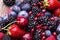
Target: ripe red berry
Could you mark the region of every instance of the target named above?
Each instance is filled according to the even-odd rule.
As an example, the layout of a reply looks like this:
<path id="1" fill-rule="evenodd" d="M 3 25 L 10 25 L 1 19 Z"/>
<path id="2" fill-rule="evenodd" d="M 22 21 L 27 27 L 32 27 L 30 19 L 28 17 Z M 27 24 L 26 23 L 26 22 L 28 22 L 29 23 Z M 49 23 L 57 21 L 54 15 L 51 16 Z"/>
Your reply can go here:
<path id="1" fill-rule="evenodd" d="M 22 40 L 32 40 L 32 35 L 30 33 L 26 33 L 22 38 Z"/>
<path id="2" fill-rule="evenodd" d="M 60 17 L 60 8 L 59 8 L 55 10 L 54 13 L 55 16 Z"/>
<path id="3" fill-rule="evenodd" d="M 18 38 L 22 37 L 25 33 L 25 31 L 21 30 L 16 24 L 12 24 L 9 28 L 9 32 L 8 32 L 10 36 L 14 38 Z"/>
<path id="4" fill-rule="evenodd" d="M 5 34 L 1 32 L 0 33 L 0 40 L 2 40 Z"/>
<path id="5" fill-rule="evenodd" d="M 56 39 L 53 35 L 49 37 L 45 40 L 56 40 Z"/>
<path id="6" fill-rule="evenodd" d="M 20 21 L 18 22 L 17 23 L 21 28 L 25 27 L 28 23 L 28 19 L 22 16 L 18 17 L 17 16 L 17 21 Z"/>
<path id="7" fill-rule="evenodd" d="M 53 17 L 51 17 L 50 20 L 53 21 L 56 19 Z"/>

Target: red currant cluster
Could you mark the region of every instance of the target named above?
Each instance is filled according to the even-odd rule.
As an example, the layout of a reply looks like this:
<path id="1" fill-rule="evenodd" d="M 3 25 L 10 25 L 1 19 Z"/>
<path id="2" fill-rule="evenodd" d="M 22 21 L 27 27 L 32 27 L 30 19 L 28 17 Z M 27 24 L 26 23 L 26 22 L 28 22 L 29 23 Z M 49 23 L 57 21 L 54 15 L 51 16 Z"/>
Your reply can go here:
<path id="1" fill-rule="evenodd" d="M 60 15 L 60 7 L 59 9 L 60 5 L 60 2 L 57 0 L 42 0 L 44 1 L 40 0 L 25 0 L 22 2 L 19 0 L 14 4 L 14 5 L 7 10 L 7 15 L 6 15 L 2 17 L 0 17 L 0 40 L 60 40 L 60 17 L 59 19 Z M 3 2 L 8 3 L 9 3 L 9 4 L 13 2 L 14 1 L 10 0 L 12 2 L 10 2 L 6 0 Z"/>

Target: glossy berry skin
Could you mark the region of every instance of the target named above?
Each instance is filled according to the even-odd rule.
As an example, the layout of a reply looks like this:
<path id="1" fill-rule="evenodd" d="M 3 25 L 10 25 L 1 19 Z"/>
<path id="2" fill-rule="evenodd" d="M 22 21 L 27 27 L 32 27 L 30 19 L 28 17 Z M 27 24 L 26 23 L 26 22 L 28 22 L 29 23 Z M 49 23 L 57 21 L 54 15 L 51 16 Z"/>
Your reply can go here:
<path id="1" fill-rule="evenodd" d="M 60 17 L 60 8 L 59 8 L 55 10 L 54 13 L 55 16 Z"/>
<path id="2" fill-rule="evenodd" d="M 0 33 L 0 40 L 2 40 L 5 34 L 1 32 Z"/>
<path id="3" fill-rule="evenodd" d="M 12 16 L 16 17 L 17 13 L 16 15 L 16 12 L 12 11 L 8 14 L 8 16 Z"/>
<path id="4" fill-rule="evenodd" d="M 44 4 L 48 10 L 52 10 L 55 9 L 57 2 L 57 0 L 43 0 L 47 3 L 45 4 L 44 2 Z M 47 4 L 47 5 L 46 6 L 46 4 Z"/>
<path id="5" fill-rule="evenodd" d="M 26 33 L 22 38 L 22 40 L 32 40 L 32 36 L 31 33 Z"/>
<path id="6" fill-rule="evenodd" d="M 18 11 L 19 13 L 21 9 L 19 9 L 21 8 L 15 5 L 13 7 L 12 5 L 12 10 L 18 13 Z"/>
<path id="7" fill-rule="evenodd" d="M 60 40 L 60 34 L 57 35 L 57 40 Z"/>
<path id="8" fill-rule="evenodd" d="M 21 3 L 22 2 L 18 0 L 15 4 L 17 6 L 19 6 Z"/>
<path id="9" fill-rule="evenodd" d="M 16 24 L 12 24 L 9 28 L 9 35 L 14 38 L 18 38 L 22 37 L 25 33 L 25 31 L 21 30 Z"/>
<path id="10" fill-rule="evenodd" d="M 1 18 L 3 18 L 3 22 L 6 22 L 4 23 L 8 22 L 8 15 L 5 15 Z"/>
<path id="11" fill-rule="evenodd" d="M 46 30 L 45 32 L 46 36 L 49 36 L 47 37 L 51 36 L 51 31 L 50 30 Z"/>
<path id="12" fill-rule="evenodd" d="M 3 0 L 4 4 L 8 6 L 11 6 L 15 4 L 15 0 Z"/>
<path id="13" fill-rule="evenodd" d="M 59 25 L 56 30 L 57 33 L 60 34 L 60 25 Z"/>
<path id="14" fill-rule="evenodd" d="M 24 27 L 28 24 L 28 19 L 22 16 L 18 17 L 17 16 L 17 21 L 20 21 L 16 23 L 18 24 L 18 25 L 23 28 Z"/>
<path id="15" fill-rule="evenodd" d="M 49 12 L 45 12 L 45 16 L 51 16 L 51 13 Z"/>
<path id="16" fill-rule="evenodd" d="M 23 16 L 27 18 L 28 17 L 28 13 L 25 11 L 21 11 L 18 13 L 18 17 L 21 16 Z"/>
<path id="17" fill-rule="evenodd" d="M 23 5 L 22 8 L 24 10 L 30 10 L 31 9 L 31 5 L 28 3 L 27 3 Z"/>
<path id="18" fill-rule="evenodd" d="M 3 22 L 3 18 L 1 16 L 0 19 L 0 24 Z"/>
<path id="19" fill-rule="evenodd" d="M 56 40 L 56 38 L 52 35 L 45 40 Z"/>

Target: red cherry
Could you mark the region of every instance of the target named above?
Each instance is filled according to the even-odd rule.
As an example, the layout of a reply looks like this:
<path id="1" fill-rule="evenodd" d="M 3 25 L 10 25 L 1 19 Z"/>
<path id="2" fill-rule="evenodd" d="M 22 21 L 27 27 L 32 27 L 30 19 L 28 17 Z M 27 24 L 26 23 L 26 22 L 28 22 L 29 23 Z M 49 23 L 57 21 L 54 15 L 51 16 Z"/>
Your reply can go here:
<path id="1" fill-rule="evenodd" d="M 56 39 L 53 35 L 49 37 L 45 40 L 56 40 Z"/>
<path id="2" fill-rule="evenodd" d="M 32 35 L 30 33 L 26 33 L 22 38 L 22 40 L 32 40 Z"/>
<path id="3" fill-rule="evenodd" d="M 60 17 L 60 8 L 59 8 L 55 10 L 54 13 L 55 16 Z"/>
<path id="4" fill-rule="evenodd" d="M 20 29 L 19 28 L 16 24 L 12 24 L 9 28 L 9 32 L 8 32 L 11 37 L 16 38 L 22 37 L 25 33 L 26 32 Z"/>
<path id="5" fill-rule="evenodd" d="M 25 27 L 28 23 L 28 22 L 27 18 L 26 18 L 22 16 L 18 17 L 17 16 L 17 21 L 20 21 L 16 23 L 22 28 Z"/>
<path id="6" fill-rule="evenodd" d="M 5 34 L 1 32 L 0 33 L 0 40 L 2 40 Z"/>
<path id="7" fill-rule="evenodd" d="M 56 19 L 53 17 L 51 17 L 50 20 L 53 21 Z"/>

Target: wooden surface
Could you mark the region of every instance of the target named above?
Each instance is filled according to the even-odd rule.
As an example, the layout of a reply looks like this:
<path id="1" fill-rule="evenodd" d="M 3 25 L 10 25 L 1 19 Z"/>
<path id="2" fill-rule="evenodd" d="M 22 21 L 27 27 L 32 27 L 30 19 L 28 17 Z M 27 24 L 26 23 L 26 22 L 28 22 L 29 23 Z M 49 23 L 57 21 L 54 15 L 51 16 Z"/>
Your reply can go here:
<path id="1" fill-rule="evenodd" d="M 9 7 L 5 6 L 3 2 L 3 0 L 0 0 L 0 16 L 4 16 L 6 14 L 7 10 Z M 22 1 L 24 0 L 19 0 Z M 16 0 L 16 1 L 17 1 L 18 0 Z"/>

